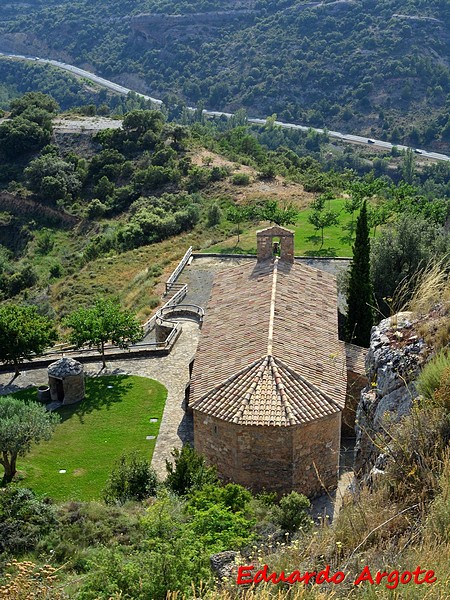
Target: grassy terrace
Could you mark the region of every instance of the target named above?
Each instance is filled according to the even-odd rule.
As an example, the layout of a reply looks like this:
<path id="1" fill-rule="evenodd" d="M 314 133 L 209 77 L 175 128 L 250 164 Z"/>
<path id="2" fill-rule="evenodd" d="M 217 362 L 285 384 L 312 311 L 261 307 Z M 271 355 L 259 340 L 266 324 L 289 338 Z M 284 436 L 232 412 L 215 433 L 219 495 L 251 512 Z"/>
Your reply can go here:
<path id="1" fill-rule="evenodd" d="M 300 212 L 298 222 L 293 226 L 286 226 L 290 229 L 295 231 L 295 254 L 306 256 L 332 256 L 352 257 L 352 250 L 347 230 L 343 228 L 351 223 L 351 216 L 343 210 L 345 199 L 336 199 L 326 204 L 326 209 L 331 209 L 339 213 L 340 224 L 324 229 L 324 243 L 321 249 L 320 231 L 316 231 L 308 221 L 311 210 L 307 209 Z M 269 224 L 261 224 L 251 228 L 246 228 L 240 236 L 240 240 L 237 244 L 237 236 L 206 248 L 202 252 L 233 253 L 256 253 L 256 231 Z M 356 213 L 353 220 L 356 221 Z"/>
<path id="2" fill-rule="evenodd" d="M 156 440 L 147 440 L 145 436 L 157 436 L 167 396 L 166 388 L 154 380 L 135 376 L 107 376 L 86 379 L 86 399 L 80 403 L 62 408 L 58 411 L 62 419 L 50 441 L 34 446 L 31 453 L 18 461 L 18 469 L 24 477 L 23 484 L 40 493 L 47 494 L 57 500 L 77 499 L 88 500 L 99 498 L 114 462 L 125 451 L 136 450 L 149 458 L 152 456 Z M 32 388 L 17 392 L 13 396 L 27 400 L 36 400 L 36 390 Z M 154 418 L 158 419 L 156 423 L 149 423 Z"/>

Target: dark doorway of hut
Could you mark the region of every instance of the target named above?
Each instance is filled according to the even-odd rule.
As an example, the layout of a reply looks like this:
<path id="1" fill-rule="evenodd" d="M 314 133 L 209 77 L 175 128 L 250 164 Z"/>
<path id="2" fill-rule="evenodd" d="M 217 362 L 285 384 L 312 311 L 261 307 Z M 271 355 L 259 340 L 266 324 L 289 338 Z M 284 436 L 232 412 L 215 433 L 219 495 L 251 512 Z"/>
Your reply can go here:
<path id="1" fill-rule="evenodd" d="M 64 400 L 64 390 L 63 381 L 60 379 L 56 379 L 56 384 L 57 398 L 59 402 L 63 402 Z"/>

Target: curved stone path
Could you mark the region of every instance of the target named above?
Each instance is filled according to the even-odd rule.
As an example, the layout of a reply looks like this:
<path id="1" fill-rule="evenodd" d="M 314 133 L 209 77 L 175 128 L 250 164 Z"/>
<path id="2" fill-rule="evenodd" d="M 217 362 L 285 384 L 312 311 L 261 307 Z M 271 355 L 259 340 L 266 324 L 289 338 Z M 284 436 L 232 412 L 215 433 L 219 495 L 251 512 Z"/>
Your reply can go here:
<path id="1" fill-rule="evenodd" d="M 157 380 L 167 388 L 168 394 L 162 420 L 153 455 L 152 464 L 160 478 L 166 478 L 165 460 L 171 458 L 171 452 L 174 447 L 180 448 L 184 443 L 193 441 L 193 430 L 191 420 L 186 416 L 183 406 L 185 390 L 189 380 L 189 365 L 195 354 L 200 335 L 199 325 L 191 320 L 177 319 L 182 322 L 182 332 L 169 355 L 165 356 L 113 360 L 107 361 L 108 369 L 103 372 L 101 363 L 90 363 L 85 366 L 86 374 L 94 376 L 104 374 L 119 374 L 123 373 L 145 377 Z M 11 372 L 0 372 L 0 395 L 11 393 L 30 386 L 39 386 L 48 382 L 47 369 L 29 369 L 25 368 L 21 372 L 20 376 L 14 379 Z"/>

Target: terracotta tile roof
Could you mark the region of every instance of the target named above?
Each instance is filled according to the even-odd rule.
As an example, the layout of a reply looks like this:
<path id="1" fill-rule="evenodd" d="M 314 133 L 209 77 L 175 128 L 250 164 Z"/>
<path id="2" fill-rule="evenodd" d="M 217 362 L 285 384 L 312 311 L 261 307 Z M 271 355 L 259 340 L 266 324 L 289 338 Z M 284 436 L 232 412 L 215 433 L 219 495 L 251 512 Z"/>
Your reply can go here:
<path id="1" fill-rule="evenodd" d="M 348 370 L 359 375 L 366 375 L 365 363 L 365 359 L 368 353 L 368 349 L 349 343 L 345 343 L 345 349 L 347 365 Z"/>
<path id="2" fill-rule="evenodd" d="M 338 340 L 337 307 L 337 292 L 335 279 L 332 275 L 302 264 L 292 264 L 282 261 L 265 261 L 227 269 L 217 274 L 207 308 L 201 338 L 194 365 L 191 384 L 190 407 L 207 395 L 214 389 L 269 354 L 275 358 L 275 363 L 283 365 L 343 409 L 345 402 L 346 374 L 345 350 Z M 240 393 L 236 392 L 236 398 L 241 398 Z"/>
<path id="3" fill-rule="evenodd" d="M 238 424 L 247 425 L 269 425 L 284 426 L 300 424 L 339 412 L 342 408 L 282 363 L 271 356 L 266 356 L 237 373 L 195 403 L 192 408 L 206 414 Z"/>

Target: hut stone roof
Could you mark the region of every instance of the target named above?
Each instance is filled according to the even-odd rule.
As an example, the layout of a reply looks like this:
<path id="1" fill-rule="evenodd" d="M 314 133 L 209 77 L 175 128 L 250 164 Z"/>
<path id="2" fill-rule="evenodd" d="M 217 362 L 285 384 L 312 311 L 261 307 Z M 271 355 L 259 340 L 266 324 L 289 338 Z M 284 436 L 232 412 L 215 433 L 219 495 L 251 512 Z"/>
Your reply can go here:
<path id="1" fill-rule="evenodd" d="M 189 404 L 191 408 L 233 422 L 260 424 L 289 425 L 314 420 L 343 409 L 345 404 L 346 378 L 346 362 L 345 349 L 338 339 L 337 300 L 336 280 L 332 275 L 302 264 L 293 264 L 275 259 L 225 270 L 216 276 L 206 314 L 202 334 L 193 369 Z"/>
<path id="2" fill-rule="evenodd" d="M 83 365 L 79 362 L 71 358 L 65 357 L 49 365 L 48 370 L 48 375 L 56 377 L 61 378 L 69 376 L 75 376 L 81 374 L 83 371 Z"/>

